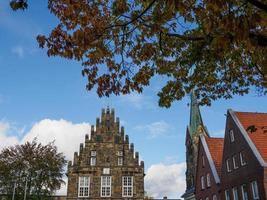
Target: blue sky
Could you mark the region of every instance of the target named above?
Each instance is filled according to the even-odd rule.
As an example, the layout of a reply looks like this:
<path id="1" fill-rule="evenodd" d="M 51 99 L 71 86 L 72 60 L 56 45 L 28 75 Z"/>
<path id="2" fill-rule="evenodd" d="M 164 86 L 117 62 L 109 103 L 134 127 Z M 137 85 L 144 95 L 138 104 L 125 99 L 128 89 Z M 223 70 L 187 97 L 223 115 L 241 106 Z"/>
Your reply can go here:
<path id="1" fill-rule="evenodd" d="M 156 179 L 157 170 L 164 168 L 171 172 L 176 171 L 177 183 L 184 185 L 184 176 L 185 148 L 184 143 L 186 127 L 189 121 L 189 97 L 185 97 L 182 101 L 176 102 L 168 109 L 158 107 L 156 92 L 159 87 L 158 80 L 154 80 L 149 88 L 141 95 L 134 94 L 123 96 L 99 99 L 93 91 L 88 93 L 85 89 L 86 79 L 81 76 L 81 63 L 54 57 L 48 58 L 45 50 L 39 49 L 35 38 L 39 33 L 46 34 L 56 25 L 57 19 L 51 15 L 46 7 L 46 1 L 30 1 L 30 5 L 27 11 L 12 12 L 8 6 L 8 1 L 0 1 L 0 123 L 0 134 L 5 140 L 0 141 L 0 147 L 4 145 L 4 141 L 17 141 L 21 142 L 37 129 L 37 125 L 44 123 L 45 118 L 49 124 L 59 123 L 63 120 L 76 127 L 84 123 L 95 124 L 96 117 L 100 116 L 101 108 L 108 106 L 115 108 L 116 114 L 121 120 L 126 132 L 130 137 L 130 141 L 135 144 L 135 149 L 140 152 L 140 156 L 144 160 L 148 177 L 147 184 Z M 241 111 L 267 112 L 267 96 L 259 97 L 256 92 L 242 97 L 238 96 L 230 100 L 221 100 L 213 103 L 211 107 L 201 107 L 203 120 L 212 136 L 222 136 L 225 124 L 225 114 L 228 108 Z M 180 194 L 183 189 L 172 188 L 155 194 L 158 189 L 148 185 L 147 189 L 149 194 L 159 196 L 164 194 L 174 198 Z M 74 149 L 78 149 L 78 144 Z M 48 132 L 47 135 L 54 133 Z M 173 173 L 168 175 L 172 177 Z"/>

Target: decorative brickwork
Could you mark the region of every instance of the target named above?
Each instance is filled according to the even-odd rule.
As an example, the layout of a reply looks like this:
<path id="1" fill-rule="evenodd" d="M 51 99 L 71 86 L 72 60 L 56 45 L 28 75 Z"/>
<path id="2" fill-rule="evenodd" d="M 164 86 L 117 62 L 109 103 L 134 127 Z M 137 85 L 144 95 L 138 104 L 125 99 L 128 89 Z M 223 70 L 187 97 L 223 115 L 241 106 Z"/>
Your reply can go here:
<path id="1" fill-rule="evenodd" d="M 134 145 L 129 143 L 129 137 L 124 134 L 124 127 L 120 127 L 119 117 L 115 119 L 115 111 L 108 108 L 102 110 L 101 120 L 97 117 L 96 126 L 91 126 L 91 137 L 88 135 L 85 136 L 85 144 L 80 144 L 80 148 L 79 153 L 75 151 L 73 163 L 70 161 L 68 165 L 68 182 L 67 199 L 79 199 L 80 196 L 83 199 L 144 199 L 144 163 L 142 160 L 139 164 L 139 153 L 134 151 Z"/>

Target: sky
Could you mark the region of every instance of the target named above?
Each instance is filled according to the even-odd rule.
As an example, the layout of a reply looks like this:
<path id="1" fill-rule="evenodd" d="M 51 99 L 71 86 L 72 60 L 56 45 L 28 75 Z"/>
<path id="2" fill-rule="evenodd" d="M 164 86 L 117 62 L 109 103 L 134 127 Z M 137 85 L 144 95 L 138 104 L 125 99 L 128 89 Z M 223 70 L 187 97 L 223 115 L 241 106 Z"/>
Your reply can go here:
<path id="1" fill-rule="evenodd" d="M 134 143 L 136 151 L 140 152 L 140 157 L 145 163 L 145 189 L 148 195 L 158 198 L 165 196 L 178 199 L 185 189 L 185 139 L 186 127 L 189 122 L 189 107 L 190 99 L 188 95 L 181 101 L 175 102 L 169 109 L 157 107 L 158 98 L 156 94 L 160 86 L 159 79 L 154 80 L 142 95 L 134 93 L 126 96 L 113 96 L 109 98 L 98 98 L 94 91 L 85 91 L 86 79 L 81 76 L 82 67 L 80 63 L 56 57 L 47 57 L 45 50 L 39 48 L 35 38 L 39 34 L 47 34 L 57 24 L 57 20 L 47 9 L 46 1 L 30 1 L 29 9 L 25 11 L 14 12 L 9 9 L 7 0 L 0 2 L 0 127 L 0 150 L 6 146 L 33 140 L 36 136 L 40 142 L 47 143 L 54 140 L 59 150 L 63 152 L 68 160 L 73 159 L 73 152 L 79 150 L 79 143 L 83 142 L 85 134 L 90 132 L 90 125 L 95 124 L 96 118 L 100 116 L 102 108 L 110 107 L 115 108 L 116 116 L 120 118 L 121 122 L 130 138 L 130 142 Z M 242 97 L 236 96 L 230 100 L 220 100 L 215 102 L 209 107 L 201 107 L 202 118 L 210 134 L 216 137 L 223 137 L 225 125 L 225 115 L 228 109 L 240 111 L 267 112 L 267 97 L 258 95 L 253 89 L 250 94 Z M 66 194 L 66 187 L 63 187 L 57 194 Z"/>

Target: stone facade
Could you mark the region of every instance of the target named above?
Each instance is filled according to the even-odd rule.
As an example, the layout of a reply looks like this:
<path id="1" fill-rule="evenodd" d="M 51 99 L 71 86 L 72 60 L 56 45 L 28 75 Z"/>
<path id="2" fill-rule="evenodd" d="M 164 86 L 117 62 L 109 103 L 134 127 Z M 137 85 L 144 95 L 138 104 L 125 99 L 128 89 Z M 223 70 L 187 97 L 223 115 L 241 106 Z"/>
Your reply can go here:
<path id="1" fill-rule="evenodd" d="M 75 151 L 73 163 L 70 161 L 68 165 L 68 169 L 67 173 L 68 177 L 68 182 L 67 199 L 119 199 L 144 199 L 144 161 L 139 162 L 139 153 L 134 151 L 134 145 L 129 143 L 129 137 L 124 134 L 124 127 L 120 127 L 120 123 L 119 118 L 115 118 L 114 110 L 106 109 L 102 109 L 101 121 L 98 117 L 96 123 L 96 126 L 91 126 L 91 137 L 88 135 L 85 136 L 85 143 L 80 145 L 79 153 Z"/>

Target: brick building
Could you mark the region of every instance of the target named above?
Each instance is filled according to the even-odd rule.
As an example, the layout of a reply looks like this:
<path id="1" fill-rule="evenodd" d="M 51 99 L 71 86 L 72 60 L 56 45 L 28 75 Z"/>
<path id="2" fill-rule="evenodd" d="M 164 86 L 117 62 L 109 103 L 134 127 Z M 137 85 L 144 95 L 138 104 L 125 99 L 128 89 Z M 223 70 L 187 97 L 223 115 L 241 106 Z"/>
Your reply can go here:
<path id="1" fill-rule="evenodd" d="M 255 199 L 266 199 L 267 189 L 267 113 L 258 113 L 236 112 L 229 110 L 227 114 L 227 118 L 225 132 L 224 149 L 222 161 L 222 183 L 221 187 L 222 193 L 222 198 L 227 200 L 232 199 L 242 199 L 246 200 Z"/>
<path id="2" fill-rule="evenodd" d="M 224 139 L 207 137 L 208 136 L 199 136 L 200 138 L 196 179 L 196 200 L 202 200 L 218 199 L 227 200 L 253 200 L 266 199 L 267 189 L 267 113 L 234 112 L 234 111 L 228 109 Z"/>
<path id="3" fill-rule="evenodd" d="M 73 163 L 69 161 L 67 174 L 68 180 L 67 199 L 115 199 L 144 199 L 144 161 L 139 162 L 139 156 L 138 152 L 134 152 L 134 145 L 129 143 L 129 137 L 124 134 L 124 128 L 120 126 L 119 118 L 115 118 L 114 110 L 107 109 L 102 110 L 101 120 L 97 118 L 95 127 L 91 126 L 91 137 L 88 135 L 85 136 L 85 144 L 80 144 L 80 148 L 79 153 L 75 151 Z"/>
<path id="4" fill-rule="evenodd" d="M 221 179 L 220 181 L 221 164 L 223 149 L 223 144 L 224 140 L 221 138 L 216 138 L 206 137 L 201 135 L 200 138 L 197 167 L 198 166 L 197 170 L 196 181 L 196 195 L 197 199 L 201 199 L 206 200 L 207 198 L 210 199 L 215 200 L 219 199 L 220 195 L 220 187 Z"/>

